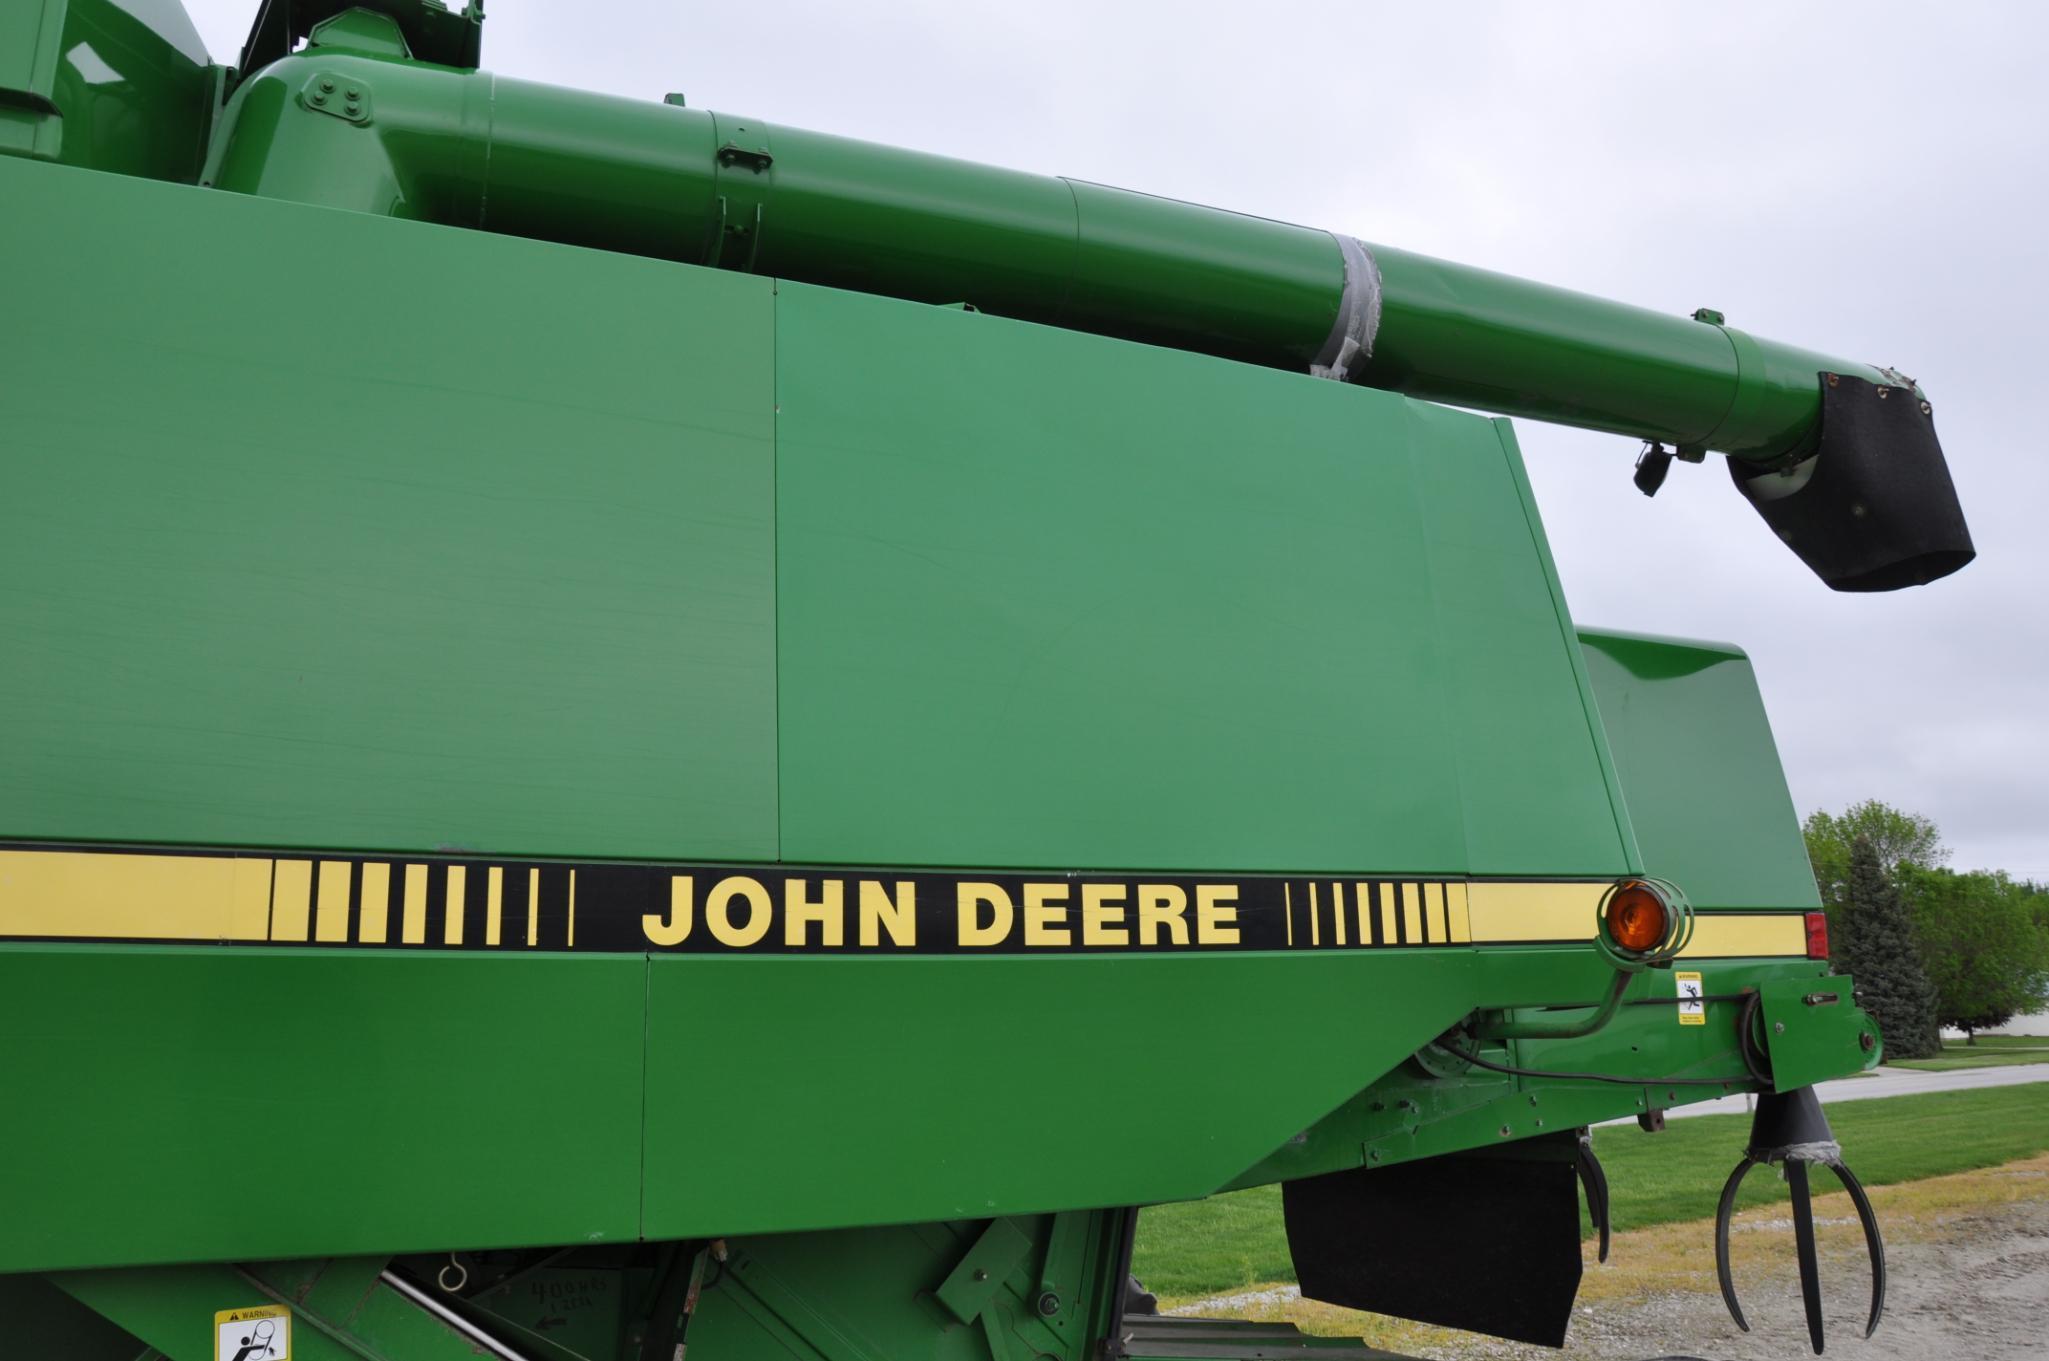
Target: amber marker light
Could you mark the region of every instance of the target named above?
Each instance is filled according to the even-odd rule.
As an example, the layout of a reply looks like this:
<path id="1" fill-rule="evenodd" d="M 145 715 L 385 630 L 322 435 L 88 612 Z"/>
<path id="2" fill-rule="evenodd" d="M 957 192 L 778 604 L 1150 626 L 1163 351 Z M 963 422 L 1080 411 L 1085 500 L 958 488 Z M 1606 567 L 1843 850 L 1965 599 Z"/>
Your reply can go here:
<path id="1" fill-rule="evenodd" d="M 1646 954 L 1657 948 L 1665 939 L 1668 927 L 1666 906 L 1661 897 L 1648 885 L 1639 881 L 1629 881 L 1619 886 L 1611 896 L 1606 909 L 1606 927 L 1609 938 L 1617 947 L 1635 954 Z"/>

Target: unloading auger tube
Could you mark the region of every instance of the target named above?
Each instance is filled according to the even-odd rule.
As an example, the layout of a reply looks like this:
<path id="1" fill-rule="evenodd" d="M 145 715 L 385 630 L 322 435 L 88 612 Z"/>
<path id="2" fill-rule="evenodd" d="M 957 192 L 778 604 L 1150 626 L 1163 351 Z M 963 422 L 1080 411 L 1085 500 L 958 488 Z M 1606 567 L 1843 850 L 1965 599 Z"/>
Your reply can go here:
<path id="1" fill-rule="evenodd" d="M 1922 389 L 1894 371 L 1755 338 L 1708 311 L 1676 317 L 1298 226 L 1075 180 L 993 168 L 682 106 L 560 89 L 474 71 L 475 43 L 416 53 L 440 32 L 401 4 L 389 16 L 327 3 L 266 6 L 212 143 L 203 180 L 227 190 L 729 268 L 984 312 L 1336 378 L 1447 403 L 1629 436 L 1648 442 L 1637 485 L 1654 492 L 1670 459 L 1725 453 L 1739 490 L 1830 587 L 1865 592 L 1925 583 L 1961 568 L 1974 553 Z M 303 30 L 312 42 L 287 56 Z"/>

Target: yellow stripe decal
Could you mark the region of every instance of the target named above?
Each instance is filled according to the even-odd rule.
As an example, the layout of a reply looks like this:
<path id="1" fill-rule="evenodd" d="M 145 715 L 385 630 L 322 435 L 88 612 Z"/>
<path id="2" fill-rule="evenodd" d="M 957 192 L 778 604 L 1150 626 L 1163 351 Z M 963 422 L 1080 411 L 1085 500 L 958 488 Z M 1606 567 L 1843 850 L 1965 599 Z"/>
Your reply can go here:
<path id="1" fill-rule="evenodd" d="M 1446 884 L 1448 931 L 1448 939 L 1454 943 L 1469 943 L 1472 939 L 1468 906 L 1469 888 L 1465 882 L 1452 881 Z"/>
<path id="2" fill-rule="evenodd" d="M 1467 889 L 1471 939 L 1475 942 L 1500 943 L 1548 941 L 1592 940 L 1595 932 L 1596 907 L 1608 885 L 1604 883 L 1548 883 L 1472 881 Z"/>
<path id="3" fill-rule="evenodd" d="M 1076 884 L 1106 883 L 1089 911 L 1129 914 L 1131 903 L 1178 904 L 1167 926 L 1126 917 L 1102 932 L 1105 947 L 1359 950 L 1591 944 L 1607 880 L 1535 881 L 1089 873 L 1047 882 L 1051 873 L 894 871 L 882 889 L 907 915 L 887 933 L 824 930 L 816 920 L 795 935 L 775 917 L 787 900 L 818 905 L 821 883 L 830 901 L 858 905 L 877 884 L 873 870 L 558 862 L 428 857 L 416 861 L 341 852 L 283 857 L 250 853 L 0 845 L 0 940 L 248 942 L 472 949 L 576 949 L 581 925 L 585 950 L 727 951 L 792 940 L 826 949 L 829 938 L 879 949 L 1033 951 L 1038 941 L 1008 936 L 1012 907 L 1026 892 L 1079 913 Z M 1684 959 L 1806 956 L 1803 912 L 1700 912 Z M 1296 931 L 1294 887 L 1303 886 L 1309 929 Z M 1055 924 L 1046 938 L 1065 949 L 1086 943 Z M 467 892 L 477 882 L 480 916 L 467 918 Z M 1331 929 L 1323 925 L 1324 888 L 1330 890 Z M 750 925 L 756 910 L 771 914 L 758 931 Z"/>
<path id="4" fill-rule="evenodd" d="M 1697 914 L 1694 936 L 1679 958 L 1783 956 L 1805 957 L 1806 951 L 1805 914 L 1722 914 L 1705 912 Z"/>
<path id="5" fill-rule="evenodd" d="M 422 864 L 407 864 L 405 868 L 401 937 L 404 944 L 421 944 L 425 943 L 427 885 L 428 867 Z"/>
<path id="6" fill-rule="evenodd" d="M 467 884 L 467 867 L 460 864 L 451 864 L 446 867 L 446 891 L 444 901 L 444 945 L 459 946 L 463 941 L 464 919 L 464 902 Z"/>
<path id="7" fill-rule="evenodd" d="M 278 860 L 275 866 L 272 897 L 270 938 L 274 941 L 303 941 L 308 940 L 313 864 L 306 860 Z"/>
<path id="8" fill-rule="evenodd" d="M 387 940 L 391 865 L 383 862 L 366 862 L 363 866 L 360 891 L 360 921 L 358 939 L 364 944 L 384 944 Z"/>
<path id="9" fill-rule="evenodd" d="M 272 886 L 273 862 L 267 858 L 237 858 L 231 861 L 233 885 L 229 919 L 223 937 L 230 940 L 263 940 L 268 932 Z M 4 874 L 4 866 L 10 857 L 0 856 L 0 874 Z M 161 893 L 163 885 L 154 886 Z"/>
<path id="10" fill-rule="evenodd" d="M 314 933 L 314 940 L 321 942 L 339 942 L 348 940 L 348 927 L 351 868 L 346 861 L 321 861 L 318 874 L 318 892 Z"/>

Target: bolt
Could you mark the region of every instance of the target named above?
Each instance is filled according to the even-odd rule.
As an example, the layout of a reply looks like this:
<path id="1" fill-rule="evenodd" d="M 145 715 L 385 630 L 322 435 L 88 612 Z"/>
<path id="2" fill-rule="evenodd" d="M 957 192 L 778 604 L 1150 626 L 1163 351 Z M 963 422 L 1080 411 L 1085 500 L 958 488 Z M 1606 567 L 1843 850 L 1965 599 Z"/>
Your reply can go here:
<path id="1" fill-rule="evenodd" d="M 1877 388 L 1877 394 L 1878 398 L 1883 399 L 1887 398 L 1889 394 L 1889 389 L 1882 385 Z"/>
<path id="2" fill-rule="evenodd" d="M 973 1273 L 973 1279 L 977 1282 L 986 1282 L 988 1279 L 988 1272 L 984 1269 L 977 1268 Z"/>
<path id="3" fill-rule="evenodd" d="M 1378 1149 L 1369 1151 L 1368 1157 L 1370 1162 L 1376 1163 L 1380 1161 L 1382 1156 L 1381 1152 Z"/>
<path id="4" fill-rule="evenodd" d="M 327 101 L 327 97 L 324 93 L 315 92 L 311 97 L 311 102 L 316 105 L 324 105 Z"/>
<path id="5" fill-rule="evenodd" d="M 1774 1034 L 1784 1034 L 1787 1026 L 1782 1022 L 1774 1022 Z"/>
<path id="6" fill-rule="evenodd" d="M 320 90 L 324 92 L 332 92 L 335 88 L 335 82 L 331 79 L 322 79 L 319 83 Z"/>
<path id="7" fill-rule="evenodd" d="M 1511 1133 L 1511 1127 L 1504 1123 L 1500 1128 L 1499 1133 L 1501 1137 L 1508 1137 Z"/>
<path id="8" fill-rule="evenodd" d="M 1044 1317 L 1051 1317 L 1059 1313 L 1061 1308 L 1061 1300 L 1056 1293 L 1050 1291 L 1042 1293 L 1037 1299 L 1035 1307 L 1040 1315 Z"/>
<path id="9" fill-rule="evenodd" d="M 1920 410 L 1925 415 L 1932 414 L 1932 405 L 1925 400 L 1920 403 Z"/>
<path id="10" fill-rule="evenodd" d="M 359 89 L 355 87 L 349 87 L 346 92 L 346 97 L 351 100 L 359 99 L 361 93 Z"/>
<path id="11" fill-rule="evenodd" d="M 1869 1052 L 1875 1048 L 1875 1038 L 1871 1032 L 1865 1031 L 1859 1037 L 1860 1046 L 1865 1052 Z"/>
<path id="12" fill-rule="evenodd" d="M 1533 1093 L 1529 1095 L 1528 1100 L 1529 1104 L 1534 1107 L 1538 1104 L 1539 1097 Z"/>

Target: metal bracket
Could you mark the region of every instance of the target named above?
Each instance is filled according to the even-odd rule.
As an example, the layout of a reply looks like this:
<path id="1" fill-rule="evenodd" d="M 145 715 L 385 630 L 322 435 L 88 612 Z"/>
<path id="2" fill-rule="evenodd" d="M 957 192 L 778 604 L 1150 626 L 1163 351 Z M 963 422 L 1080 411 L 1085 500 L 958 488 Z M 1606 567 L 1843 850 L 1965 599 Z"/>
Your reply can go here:
<path id="1" fill-rule="evenodd" d="M 769 127 L 759 121 L 714 114 L 715 132 L 720 139 L 715 174 L 717 209 L 703 261 L 706 265 L 751 273 L 755 269 L 765 217 L 765 206 L 773 185 Z"/>
<path id="2" fill-rule="evenodd" d="M 332 73 L 316 73 L 301 88 L 298 98 L 302 106 L 313 112 L 326 114 L 356 125 L 367 125 L 372 120 L 370 92 L 360 79 L 343 77 Z"/>
<path id="3" fill-rule="evenodd" d="M 973 1323 L 1031 1248 L 1033 1241 L 1008 1218 L 993 1219 L 934 1293 L 938 1302 L 962 1324 Z"/>

